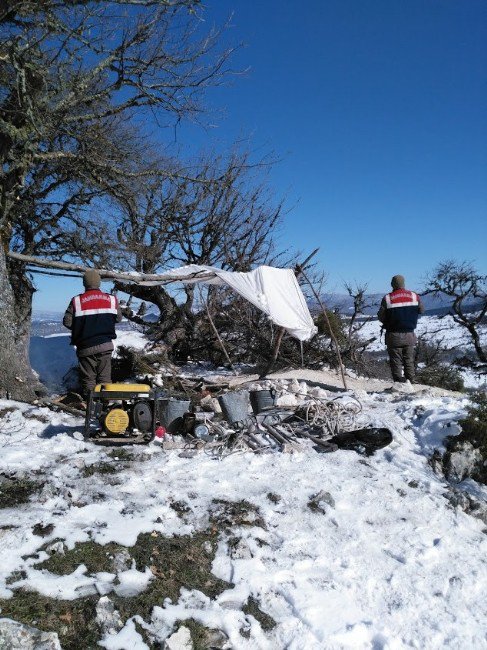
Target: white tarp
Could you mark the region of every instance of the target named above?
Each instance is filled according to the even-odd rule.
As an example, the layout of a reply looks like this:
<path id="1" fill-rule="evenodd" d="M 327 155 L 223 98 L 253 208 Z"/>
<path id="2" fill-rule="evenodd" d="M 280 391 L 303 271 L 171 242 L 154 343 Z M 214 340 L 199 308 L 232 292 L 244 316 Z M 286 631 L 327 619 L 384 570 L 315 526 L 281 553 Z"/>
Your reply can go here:
<path id="1" fill-rule="evenodd" d="M 294 337 L 302 341 L 308 340 L 318 331 L 314 324 L 303 294 L 292 269 L 283 269 L 266 266 L 261 266 L 250 272 L 232 272 L 209 266 L 197 265 L 188 265 L 160 274 L 160 282 L 141 282 L 140 284 L 152 285 L 174 281 L 179 281 L 185 283 L 196 283 L 200 282 L 219 285 L 226 284 L 266 314 L 272 322 L 283 327 Z"/>

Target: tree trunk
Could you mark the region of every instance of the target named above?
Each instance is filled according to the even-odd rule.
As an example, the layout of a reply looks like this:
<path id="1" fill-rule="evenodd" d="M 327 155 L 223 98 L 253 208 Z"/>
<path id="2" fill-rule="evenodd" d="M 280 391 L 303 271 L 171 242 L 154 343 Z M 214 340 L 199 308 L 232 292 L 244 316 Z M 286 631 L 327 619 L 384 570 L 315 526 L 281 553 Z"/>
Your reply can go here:
<path id="1" fill-rule="evenodd" d="M 167 349 L 168 360 L 175 362 L 185 362 L 190 354 L 191 350 L 191 343 L 196 322 L 195 316 L 191 313 L 189 297 L 187 304 L 178 305 L 175 300 L 162 286 L 148 286 L 132 284 L 128 285 L 117 280 L 114 284 L 116 289 L 124 292 L 146 302 L 152 303 L 159 309 L 160 315 L 157 323 L 148 324 L 149 336 L 155 340 L 163 342 Z M 128 318 L 137 322 L 141 322 L 141 318 Z"/>
<path id="2" fill-rule="evenodd" d="M 468 324 L 467 328 L 471 336 L 478 358 L 482 362 L 487 362 L 487 356 L 481 344 L 479 335 L 476 328 L 474 324 Z"/>
<path id="3" fill-rule="evenodd" d="M 18 263 L 7 261 L 3 243 L 0 237 L 0 397 L 7 397 L 19 400 L 30 401 L 36 397 L 35 390 L 41 387 L 35 377 L 30 366 L 29 355 L 29 345 L 30 341 L 33 287 L 25 274 L 25 269 Z"/>

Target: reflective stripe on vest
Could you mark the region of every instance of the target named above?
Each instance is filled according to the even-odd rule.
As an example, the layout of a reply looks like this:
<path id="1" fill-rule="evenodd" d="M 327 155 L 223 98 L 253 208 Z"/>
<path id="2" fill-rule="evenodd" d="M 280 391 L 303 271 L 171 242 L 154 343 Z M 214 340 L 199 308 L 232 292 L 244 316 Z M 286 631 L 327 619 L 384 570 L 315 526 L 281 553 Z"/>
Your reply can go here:
<path id="1" fill-rule="evenodd" d="M 110 314 L 117 315 L 117 301 L 116 297 L 101 291 L 90 291 L 83 294 L 73 297 L 74 317 L 88 316 L 98 314 Z"/>
<path id="2" fill-rule="evenodd" d="M 419 307 L 419 298 L 417 294 L 409 290 L 400 289 L 390 293 L 385 296 L 386 305 L 387 309 L 392 309 L 402 307 Z"/>

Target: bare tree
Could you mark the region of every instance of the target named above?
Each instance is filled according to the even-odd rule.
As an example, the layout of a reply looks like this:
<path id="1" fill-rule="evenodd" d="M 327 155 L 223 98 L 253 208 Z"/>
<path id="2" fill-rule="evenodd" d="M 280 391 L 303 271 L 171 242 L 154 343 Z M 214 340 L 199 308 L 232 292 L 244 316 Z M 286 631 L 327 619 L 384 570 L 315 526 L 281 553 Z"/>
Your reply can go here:
<path id="1" fill-rule="evenodd" d="M 280 222 L 282 207 L 281 203 L 273 201 L 261 177 L 270 162 L 265 159 L 252 164 L 249 152 L 234 152 L 227 156 L 207 156 L 192 166 L 190 177 L 152 178 L 139 182 L 139 188 L 131 187 L 126 200 L 120 200 L 119 223 L 113 223 L 121 249 L 115 255 L 118 266 L 146 273 L 156 273 L 160 270 L 187 264 L 209 265 L 236 271 L 248 271 L 255 265 L 272 262 L 275 258 L 274 249 L 274 237 Z M 152 303 L 159 309 L 159 321 L 151 326 L 152 336 L 166 344 L 169 356 L 174 359 L 184 357 L 201 344 L 195 340 L 201 318 L 206 319 L 206 308 L 196 302 L 194 285 L 186 285 L 177 297 L 174 291 L 162 286 L 141 286 L 117 281 L 116 288 L 144 301 Z M 208 306 L 213 314 L 218 289 L 213 287 L 204 290 Z M 135 320 L 142 323 L 141 318 L 136 315 Z"/>
<path id="2" fill-rule="evenodd" d="M 457 262 L 453 260 L 447 260 L 440 263 L 426 278 L 426 293 L 438 295 L 443 293 L 453 299 L 451 314 L 454 321 L 466 329 L 470 334 L 478 359 L 483 362 L 487 362 L 487 354 L 482 344 L 479 332 L 479 325 L 485 318 L 487 311 L 487 276 L 480 274 L 470 262 Z"/>
<path id="3" fill-rule="evenodd" d="M 354 364 L 361 370 L 366 371 L 367 367 L 364 358 L 364 353 L 369 345 L 376 340 L 376 336 L 364 341 L 360 336 L 361 331 L 373 318 L 371 315 L 368 319 L 364 316 L 367 309 L 372 306 L 368 301 L 367 292 L 368 287 L 367 283 L 354 285 L 348 282 L 344 285 L 348 294 L 353 300 L 353 311 L 348 324 L 348 329 L 347 340 L 348 350 L 345 351 L 344 355 L 349 357 Z"/>
<path id="4" fill-rule="evenodd" d="M 69 3 L 56 0 L 5 0 L 0 9 L 0 162 L 0 390 L 21 398 L 32 397 L 32 376 L 28 359 L 28 345 L 33 287 L 23 263 L 6 259 L 5 252 L 10 250 L 61 257 L 72 252 L 70 248 L 77 235 L 80 245 L 84 240 L 85 217 L 88 206 L 121 196 L 127 180 L 154 175 L 153 156 L 147 161 L 147 145 L 134 118 L 144 116 L 161 129 L 187 117 L 198 118 L 202 110 L 200 101 L 204 88 L 221 80 L 229 52 L 217 53 L 218 32 L 203 33 L 198 0 L 73 0 Z M 71 227 L 72 238 L 65 238 Z"/>

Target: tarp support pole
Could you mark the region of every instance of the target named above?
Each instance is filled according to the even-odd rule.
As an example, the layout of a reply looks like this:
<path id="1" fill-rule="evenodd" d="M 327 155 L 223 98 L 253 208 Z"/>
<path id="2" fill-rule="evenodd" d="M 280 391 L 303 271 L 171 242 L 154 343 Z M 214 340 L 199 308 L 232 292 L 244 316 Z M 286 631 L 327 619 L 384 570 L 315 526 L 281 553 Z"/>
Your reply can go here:
<path id="1" fill-rule="evenodd" d="M 200 294 L 204 303 L 209 322 L 217 339 L 225 357 L 230 368 L 235 371 L 234 367 L 221 337 L 212 318 L 207 300 L 203 298 L 200 291 Z"/>
<path id="2" fill-rule="evenodd" d="M 271 358 L 263 373 L 261 373 L 260 378 L 262 378 L 269 374 L 272 370 L 279 354 L 280 347 L 286 330 L 282 327 L 280 327 L 275 342 L 274 347 Z M 302 273 L 304 273 L 304 269 L 319 250 L 317 247 L 306 259 L 302 264 L 298 264 L 295 268 L 295 272 L 296 278 L 299 278 Z"/>
<path id="3" fill-rule="evenodd" d="M 322 310 L 323 315 L 327 324 L 335 349 L 342 380 L 345 390 L 349 390 L 348 389 L 345 376 L 344 368 L 340 351 L 339 345 L 335 335 L 332 329 L 330 321 L 324 304 L 305 272 L 303 268 L 301 272 L 304 278 L 309 285 Z"/>

